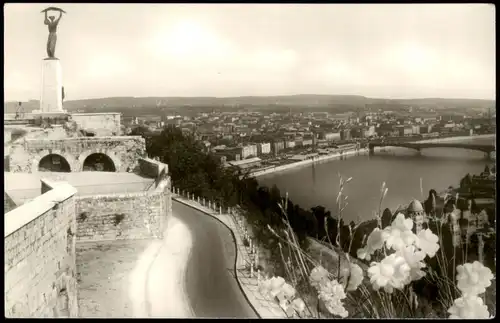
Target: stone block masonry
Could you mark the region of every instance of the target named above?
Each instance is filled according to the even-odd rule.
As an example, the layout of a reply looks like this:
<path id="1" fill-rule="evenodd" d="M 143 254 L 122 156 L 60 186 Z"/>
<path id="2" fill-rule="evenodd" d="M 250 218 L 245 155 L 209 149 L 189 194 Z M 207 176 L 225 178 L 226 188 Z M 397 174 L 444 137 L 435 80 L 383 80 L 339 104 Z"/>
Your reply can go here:
<path id="1" fill-rule="evenodd" d="M 21 144 L 13 145 L 9 155 L 10 161 L 10 172 L 17 172 L 34 173 L 38 171 L 40 161 L 45 157 L 49 155 L 57 155 L 65 159 L 68 163 L 72 172 L 82 171 L 84 162 L 90 155 L 98 153 L 106 155 L 110 158 L 118 172 L 125 172 L 130 171 L 138 166 L 138 159 L 145 156 L 145 139 L 139 136 L 115 136 L 113 137 L 84 137 L 53 140 L 38 140 L 32 139 L 24 140 Z"/>
<path id="2" fill-rule="evenodd" d="M 121 134 L 121 113 L 72 113 L 71 116 L 71 120 L 75 122 L 78 126 L 80 128 L 85 130 L 94 132 L 96 136 L 116 136 Z"/>
<path id="3" fill-rule="evenodd" d="M 128 194 L 113 194 L 86 196 L 81 196 L 77 197 L 76 205 L 77 213 L 77 242 L 83 242 L 131 239 L 159 239 L 163 238 L 167 218 L 171 213 L 171 204 L 170 181 L 168 177 L 164 182 L 157 186 L 155 190 Z"/>
<path id="4" fill-rule="evenodd" d="M 5 262 L 4 272 L 5 286 L 5 317 L 78 317 L 75 253 L 75 238 L 76 226 L 75 199 L 76 189 L 66 183 L 48 183 L 53 188 L 29 202 L 5 214 L 4 248 Z"/>
<path id="5" fill-rule="evenodd" d="M 143 158 L 139 159 L 139 168 L 141 175 L 153 178 L 156 178 L 160 176 L 162 172 L 168 173 L 168 165 L 152 159 L 148 158 Z"/>

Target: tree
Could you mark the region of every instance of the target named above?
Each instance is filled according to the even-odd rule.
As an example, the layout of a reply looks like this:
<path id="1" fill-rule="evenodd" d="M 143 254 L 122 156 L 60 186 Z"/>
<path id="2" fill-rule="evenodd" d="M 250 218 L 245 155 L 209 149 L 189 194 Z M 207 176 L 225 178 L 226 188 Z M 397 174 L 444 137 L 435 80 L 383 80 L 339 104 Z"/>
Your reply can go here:
<path id="1" fill-rule="evenodd" d="M 337 222 L 323 206 L 317 206 L 307 211 L 294 204 L 291 200 L 286 200 L 286 216 L 278 205 L 284 201 L 278 186 L 274 185 L 270 189 L 266 187 L 260 187 L 256 179 L 246 175 L 237 174 L 222 165 L 219 159 L 212 154 L 203 152 L 202 147 L 192 135 L 185 134 L 178 128 L 167 126 L 158 134 L 152 134 L 144 127 L 137 127 L 131 134 L 146 137 L 146 148 L 149 156 L 158 158 L 164 163 L 169 164 L 169 172 L 173 186 L 201 197 L 208 198 L 225 206 L 241 206 L 258 239 L 267 246 L 274 258 L 276 274 L 280 274 L 283 269 L 277 238 L 267 228 L 268 224 L 277 232 L 281 232 L 284 227 L 284 219 L 287 218 L 302 247 L 307 247 L 307 236 L 312 236 L 321 239 L 326 237 L 325 222 L 328 217 L 328 232 L 333 242 L 337 232 Z M 349 232 L 348 227 L 344 227 L 341 221 L 342 232 Z"/>

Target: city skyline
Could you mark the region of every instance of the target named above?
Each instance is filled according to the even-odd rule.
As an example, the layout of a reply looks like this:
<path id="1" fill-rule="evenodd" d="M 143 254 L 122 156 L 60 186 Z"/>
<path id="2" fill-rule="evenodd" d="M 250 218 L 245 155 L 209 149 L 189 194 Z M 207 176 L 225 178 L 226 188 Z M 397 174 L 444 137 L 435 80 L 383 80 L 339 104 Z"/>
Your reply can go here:
<path id="1" fill-rule="evenodd" d="M 59 24 L 56 54 L 63 67 L 63 80 L 68 100 L 122 96 L 194 97 L 205 96 L 221 97 L 308 94 L 355 95 L 388 99 L 434 97 L 448 98 L 495 99 L 495 51 L 494 6 L 465 4 L 459 5 L 282 5 L 230 4 L 225 5 L 81 4 L 60 4 L 68 12 Z M 40 12 L 48 4 L 7 4 L 5 8 L 4 57 L 4 101 L 40 99 L 41 60 L 46 57 L 45 48 L 48 32 Z"/>

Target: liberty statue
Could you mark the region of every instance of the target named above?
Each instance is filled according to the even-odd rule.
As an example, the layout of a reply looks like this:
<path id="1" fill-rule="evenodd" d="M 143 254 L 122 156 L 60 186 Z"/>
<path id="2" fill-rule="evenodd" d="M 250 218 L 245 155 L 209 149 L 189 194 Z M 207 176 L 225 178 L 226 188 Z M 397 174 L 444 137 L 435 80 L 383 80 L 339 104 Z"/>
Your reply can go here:
<path id="1" fill-rule="evenodd" d="M 55 58 L 55 51 L 57 39 L 57 27 L 62 16 L 65 11 L 59 8 L 55 7 L 49 7 L 42 11 L 45 15 L 44 24 L 48 26 L 49 34 L 47 44 L 47 54 L 49 58 Z M 59 16 L 56 20 L 55 16 L 48 16 L 48 11 L 59 11 Z"/>

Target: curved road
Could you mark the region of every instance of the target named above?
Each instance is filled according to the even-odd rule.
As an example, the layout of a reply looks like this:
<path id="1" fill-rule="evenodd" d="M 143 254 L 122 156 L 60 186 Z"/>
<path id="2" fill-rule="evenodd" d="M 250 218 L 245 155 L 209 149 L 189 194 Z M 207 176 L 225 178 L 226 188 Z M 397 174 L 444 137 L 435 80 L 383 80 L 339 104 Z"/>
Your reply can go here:
<path id="1" fill-rule="evenodd" d="M 248 303 L 234 276 L 234 269 L 236 250 L 230 230 L 216 219 L 201 212 L 172 200 L 173 215 L 188 227 L 192 235 L 192 247 L 185 276 L 186 291 L 192 311 L 196 317 L 215 318 L 259 318 Z"/>

